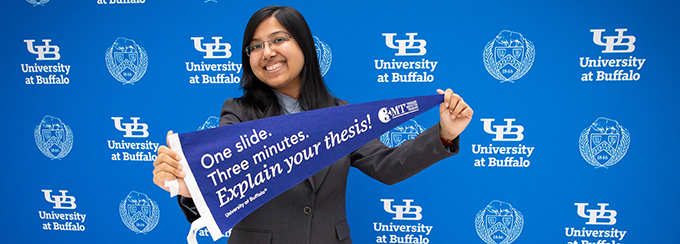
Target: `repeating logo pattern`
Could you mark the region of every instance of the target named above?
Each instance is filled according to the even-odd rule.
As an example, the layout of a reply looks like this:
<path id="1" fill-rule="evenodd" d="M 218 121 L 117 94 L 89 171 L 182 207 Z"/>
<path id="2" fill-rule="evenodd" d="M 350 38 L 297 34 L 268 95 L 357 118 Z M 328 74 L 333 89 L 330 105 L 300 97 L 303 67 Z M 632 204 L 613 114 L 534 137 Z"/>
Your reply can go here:
<path id="1" fill-rule="evenodd" d="M 327 73 L 330 68 L 332 59 L 332 54 L 330 46 L 323 42 L 318 38 L 318 37 L 314 36 L 313 37 L 315 44 L 316 51 L 322 76 L 323 76 Z"/>
<path id="2" fill-rule="evenodd" d="M 131 191 L 123 201 L 122 200 L 119 206 L 119 213 L 124 224 L 131 230 L 136 233 L 141 233 L 145 234 L 153 230 L 159 221 L 160 211 L 158 205 L 145 194 L 135 191 Z"/>
<path id="3" fill-rule="evenodd" d="M 508 124 L 504 125 L 493 125 L 494 130 L 491 129 L 491 123 L 495 121 L 495 119 L 489 118 L 483 118 L 480 120 L 484 122 L 484 130 L 486 133 L 495 135 L 494 141 L 522 141 L 525 136 L 521 133 L 524 131 L 524 127 L 520 125 L 515 125 L 511 124 L 517 119 L 511 118 L 507 118 L 503 120 Z M 506 135 L 514 136 L 514 138 L 505 138 Z"/>
<path id="4" fill-rule="evenodd" d="M 507 30 L 503 30 L 491 41 L 486 44 L 483 55 L 485 67 L 490 74 L 495 78 L 502 82 L 513 82 L 526 74 L 533 64 L 535 55 L 535 49 L 533 43 L 528 40 L 520 33 Z"/>
<path id="5" fill-rule="evenodd" d="M 149 128 L 148 124 L 139 122 L 140 117 L 130 117 L 131 123 L 126 123 L 122 122 L 124 118 L 122 117 L 111 117 L 114 123 L 114 127 L 119 131 L 124 132 L 123 138 L 132 138 L 127 141 L 123 140 L 107 140 L 107 144 L 110 149 L 116 152 L 111 154 L 111 160 L 116 161 L 153 161 L 158 157 L 155 153 L 160 145 L 160 143 L 155 143 L 148 140 L 141 141 L 141 138 L 148 138 L 149 136 L 148 128 Z"/>
<path id="6" fill-rule="evenodd" d="M 124 137 L 135 138 L 146 138 L 150 135 L 147 130 L 149 126 L 145 123 L 138 123 L 139 117 L 129 117 L 134 122 L 130 123 L 121 123 L 122 117 L 111 117 L 112 120 L 114 120 L 114 124 L 116 129 L 125 133 Z"/>
<path id="7" fill-rule="evenodd" d="M 70 81 L 68 77 L 67 77 L 70 71 L 71 65 L 59 63 L 52 63 L 49 62 L 45 63 L 41 63 L 39 66 L 38 63 L 30 64 L 26 63 L 21 65 L 22 72 L 26 74 L 35 74 L 25 78 L 25 84 L 29 85 L 40 84 L 69 84 Z M 26 46 L 29 53 L 37 55 L 36 61 L 49 61 L 60 60 L 61 56 L 60 52 L 60 46 L 51 44 L 52 39 L 42 39 L 43 45 L 39 45 L 35 44 L 36 39 L 25 39 Z"/>
<path id="8" fill-rule="evenodd" d="M 148 57 L 144 48 L 136 44 L 134 40 L 122 37 L 118 37 L 113 44 L 106 52 L 106 61 L 107 67 L 111 75 L 117 80 L 124 84 L 133 84 L 141 79 L 145 73 L 148 65 Z"/>
<path id="9" fill-rule="evenodd" d="M 56 205 L 52 208 L 57 209 L 75 209 L 76 207 L 75 201 L 76 201 L 75 197 L 71 196 L 67 196 L 66 194 L 69 190 L 58 190 L 61 194 L 61 196 L 57 195 L 52 195 L 52 190 L 41 190 L 44 194 L 45 200 Z M 62 206 L 65 205 L 67 206 Z"/>
<path id="10" fill-rule="evenodd" d="M 220 43 L 221 37 L 212 37 L 215 43 L 202 43 L 203 37 L 190 37 L 194 42 L 194 48 L 198 51 L 205 53 L 204 59 L 216 59 L 229 58 L 233 55 L 230 50 L 232 46 L 228 43 Z M 223 55 L 214 56 L 214 53 L 223 53 Z"/>
<path id="11" fill-rule="evenodd" d="M 617 221 L 616 219 L 617 211 L 613 210 L 607 210 L 606 207 L 609 206 L 609 203 L 599 203 L 596 205 L 600 206 L 600 210 L 596 209 L 595 210 L 591 209 L 586 210 L 586 206 L 590 204 L 586 203 L 574 203 L 577 207 L 577 214 L 581 217 L 590 220 L 585 224 L 590 225 L 614 225 Z M 599 219 L 603 219 L 607 222 L 600 222 Z M 588 214 L 585 214 L 587 210 Z"/>
<path id="12" fill-rule="evenodd" d="M 629 29 L 626 28 L 614 29 L 619 34 L 616 36 L 602 36 L 602 32 L 607 31 L 604 29 L 592 29 L 589 31 L 593 32 L 593 42 L 600 46 L 605 46 L 605 50 L 602 51 L 602 53 L 632 53 L 635 49 L 634 42 L 636 41 L 636 37 L 631 35 L 625 36 L 622 34 Z M 625 49 L 615 49 L 615 47 L 620 47 L 622 46 L 627 48 Z M 604 38 L 606 42 L 602 42 L 602 38 Z M 624 40 L 628 40 L 625 43 Z"/>
<path id="13" fill-rule="evenodd" d="M 419 33 L 405 33 L 410 39 L 402 40 L 394 40 L 394 36 L 398 33 L 384 33 L 381 35 L 385 36 L 385 42 L 388 47 L 392 49 L 397 49 L 398 51 L 394 56 L 421 56 L 426 55 L 427 51 L 425 47 L 427 43 L 425 39 L 415 39 L 415 37 Z M 417 50 L 417 52 L 407 52 L 407 50 Z M 396 41 L 397 45 L 394 44 Z"/>
<path id="14" fill-rule="evenodd" d="M 56 159 L 62 159 L 69 153 L 73 145 L 73 133 L 69 126 L 64 123 L 58 118 L 52 116 L 46 115 L 42 120 L 40 124 L 36 126 L 34 133 L 35 143 L 43 154 L 53 160 Z"/>
<path id="15" fill-rule="evenodd" d="M 404 73 L 398 72 L 379 74 L 377 81 L 380 82 L 433 82 L 435 78 L 433 74 L 439 61 L 433 61 L 423 58 L 420 60 L 414 60 L 411 58 L 391 58 L 391 61 L 382 59 L 378 59 L 374 60 L 376 70 L 393 70 L 395 71 L 404 70 Z M 381 33 L 385 38 L 385 44 L 388 48 L 399 50 L 393 55 L 399 57 L 403 57 L 424 56 L 427 52 L 426 46 L 427 41 L 423 39 L 416 39 L 415 37 L 419 33 L 406 33 L 409 39 L 401 39 L 395 40 L 396 33 Z"/>
<path id="16" fill-rule="evenodd" d="M 391 219 L 396 220 L 422 220 L 422 207 L 413 205 L 410 204 L 415 200 L 411 199 L 403 199 L 404 205 L 392 205 L 393 199 L 380 199 L 384 204 L 384 209 L 386 212 L 396 215 Z M 411 216 L 413 217 L 405 217 L 405 215 Z"/>
<path id="17" fill-rule="evenodd" d="M 413 139 L 419 134 L 426 130 L 423 126 L 420 126 L 415 120 L 411 119 L 410 120 L 398 126 L 391 130 L 386 132 L 380 136 L 380 141 L 384 144 L 389 147 L 395 147 L 400 145 L 407 140 Z"/>
<path id="18" fill-rule="evenodd" d="M 186 71 L 193 73 L 189 78 L 189 84 L 236 84 L 240 83 L 240 78 L 239 74 L 242 68 L 242 64 L 236 63 L 229 60 L 224 60 L 232 57 L 231 47 L 231 43 L 221 42 L 223 37 L 219 36 L 212 36 L 213 43 L 203 41 L 204 37 L 193 37 L 189 38 L 193 41 L 193 46 L 196 51 L 204 53 L 203 57 L 204 61 L 191 61 L 185 62 Z M 214 64 L 217 61 L 222 61 Z M 194 74 L 199 72 L 201 74 Z"/>
<path id="19" fill-rule="evenodd" d="M 44 45 L 40 46 L 34 45 L 35 39 L 28 39 L 23 41 L 27 44 L 27 50 L 31 53 L 39 56 L 35 59 L 39 61 L 44 60 L 59 60 L 61 56 L 60 56 L 59 52 L 60 50 L 59 46 L 55 45 L 50 45 L 51 39 L 41 39 Z M 47 58 L 45 55 L 52 55 Z"/>
<path id="20" fill-rule="evenodd" d="M 630 135 L 629 131 L 620 125 L 617 121 L 602 117 L 600 117 L 581 133 L 579 140 L 580 153 L 585 160 L 596 168 L 607 168 L 614 165 L 620 161 L 626 154 L 630 144 Z"/>
<path id="21" fill-rule="evenodd" d="M 602 56 L 598 54 L 597 58 L 593 57 L 579 57 L 579 65 L 583 68 L 587 68 L 590 70 L 581 74 L 581 81 L 612 81 L 616 82 L 627 81 L 638 81 L 641 77 L 640 71 L 645 63 L 646 59 L 636 57 L 631 55 L 626 58 L 619 55 L 612 55 L 611 58 Z M 623 35 L 628 29 L 626 28 L 614 29 L 619 34 L 614 36 L 602 36 L 606 29 L 589 29 L 593 34 L 593 43 L 599 46 L 604 46 L 603 54 L 618 53 L 632 53 L 636 48 L 635 44 L 636 37 L 632 35 Z"/>
<path id="22" fill-rule="evenodd" d="M 488 244 L 509 244 L 516 240 L 520 235 L 524 225 L 524 219 L 522 214 L 508 203 L 496 200 L 494 200 L 478 213 L 475 219 L 475 227 L 480 238 Z"/>
<path id="23" fill-rule="evenodd" d="M 430 243 L 429 236 L 434 226 L 425 224 L 418 222 L 413 222 L 421 220 L 423 216 L 421 213 L 423 209 L 421 206 L 413 205 L 414 199 L 403 199 L 404 205 L 399 205 L 393 204 L 394 199 L 380 199 L 383 203 L 383 207 L 384 211 L 395 216 L 390 219 L 397 221 L 387 223 L 377 222 L 373 222 L 373 229 L 377 235 L 376 238 L 376 243 L 418 243 L 425 244 Z"/>
<path id="24" fill-rule="evenodd" d="M 577 227 L 565 227 L 565 236 L 572 240 L 566 243 L 569 244 L 622 244 L 616 241 L 622 241 L 627 233 L 627 231 L 616 228 L 615 225 L 617 222 L 617 211 L 608 209 L 609 203 L 598 203 L 599 209 L 587 209 L 589 203 L 576 203 L 573 205 L 577 206 L 577 213 L 579 217 L 587 219 L 586 226 L 581 228 Z"/>
<path id="25" fill-rule="evenodd" d="M 492 118 L 482 118 L 484 132 L 494 136 L 493 141 L 499 141 L 500 146 L 491 144 L 472 144 L 472 154 L 490 155 L 486 157 L 475 159 L 474 167 L 528 167 L 532 164 L 529 159 L 535 148 L 527 145 L 519 144 L 512 144 L 507 142 L 521 142 L 524 138 L 524 126 L 513 124 L 516 120 L 515 118 L 505 118 L 506 125 L 492 125 L 496 119 Z"/>
<path id="26" fill-rule="evenodd" d="M 42 221 L 49 221 L 42 223 L 42 230 L 58 231 L 81 232 L 85 231 L 86 228 L 84 224 L 87 214 L 81 213 L 73 210 L 77 207 L 75 197 L 67 195 L 68 190 L 58 190 L 62 195 L 52 194 L 52 190 L 47 190 L 43 189 L 42 191 L 47 202 L 54 204 L 51 211 L 38 211 L 39 217 Z M 68 210 L 64 212 L 60 212 L 59 210 Z M 58 209 L 55 213 L 54 209 Z"/>

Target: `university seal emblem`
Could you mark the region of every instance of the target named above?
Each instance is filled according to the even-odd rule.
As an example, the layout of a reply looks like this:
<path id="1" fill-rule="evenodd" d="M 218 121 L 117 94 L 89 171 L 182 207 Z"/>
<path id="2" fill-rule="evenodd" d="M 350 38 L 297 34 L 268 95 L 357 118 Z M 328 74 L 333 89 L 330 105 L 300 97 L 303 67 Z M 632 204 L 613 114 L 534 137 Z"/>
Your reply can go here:
<path id="1" fill-rule="evenodd" d="M 520 78 L 528 72 L 533 63 L 535 55 L 535 49 L 533 43 L 524 38 L 522 34 L 513 31 L 503 30 L 490 42 L 485 47 L 483 56 L 485 67 L 491 75 L 502 83 L 507 81 L 512 82 Z"/>
<path id="2" fill-rule="evenodd" d="M 607 168 L 619 162 L 626 154 L 630 144 L 630 135 L 629 131 L 621 126 L 617 121 L 606 118 L 600 117 L 581 133 L 579 140 L 580 153 L 585 160 L 596 168 Z"/>
<path id="3" fill-rule="evenodd" d="M 159 208 L 157 204 L 149 198 L 146 194 L 135 191 L 131 191 L 123 201 L 122 200 L 119 206 L 119 211 L 122 221 L 128 228 L 136 233 L 147 233 L 154 229 L 159 220 Z"/>
<path id="4" fill-rule="evenodd" d="M 42 153 L 46 156 L 53 160 L 56 159 L 63 159 L 70 151 L 73 144 L 73 135 L 71 129 L 58 118 L 52 116 L 46 115 L 42 120 L 40 124 L 35 127 L 34 134 L 35 142 Z"/>
<path id="5" fill-rule="evenodd" d="M 486 208 L 478 212 L 475 219 L 475 227 L 480 238 L 488 244 L 508 244 L 517 239 L 523 229 L 524 221 L 522 214 L 511 206 L 509 203 L 502 202 L 497 200 L 494 200 L 486 206 Z"/>
<path id="6" fill-rule="evenodd" d="M 106 52 L 106 61 L 107 67 L 111 75 L 117 80 L 124 84 L 133 84 L 143 77 L 146 71 L 148 64 L 148 58 L 145 49 L 138 45 L 133 40 L 121 37 L 118 37 L 113 44 Z"/>
<path id="7" fill-rule="evenodd" d="M 405 141 L 410 139 L 414 139 L 417 135 L 425 131 L 425 127 L 420 126 L 415 120 L 411 119 L 410 120 L 381 135 L 379 140 L 389 147 L 395 147 L 401 145 Z"/>

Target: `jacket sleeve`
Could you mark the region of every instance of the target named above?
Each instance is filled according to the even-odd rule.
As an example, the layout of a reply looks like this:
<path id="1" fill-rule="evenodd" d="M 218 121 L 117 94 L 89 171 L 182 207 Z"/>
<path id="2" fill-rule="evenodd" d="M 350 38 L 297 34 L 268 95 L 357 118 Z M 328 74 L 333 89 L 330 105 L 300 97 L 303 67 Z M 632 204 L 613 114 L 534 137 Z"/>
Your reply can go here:
<path id="1" fill-rule="evenodd" d="M 386 146 L 377 138 L 350 154 L 350 158 L 352 166 L 357 168 L 367 175 L 385 184 L 392 185 L 408 178 L 414 175 L 435 163 L 450 156 L 457 154 L 459 150 L 459 136 L 452 141 L 454 145 L 450 147 L 444 147 L 439 136 L 439 123 L 419 134 L 415 139 L 407 140 L 398 147 L 390 148 Z"/>
<path id="2" fill-rule="evenodd" d="M 220 116 L 220 126 L 237 123 L 241 122 L 245 120 L 242 108 L 235 99 L 231 98 L 226 100 L 222 108 Z M 180 207 L 188 221 L 191 223 L 200 217 L 196 207 L 192 199 L 184 197 L 178 195 L 178 202 Z"/>

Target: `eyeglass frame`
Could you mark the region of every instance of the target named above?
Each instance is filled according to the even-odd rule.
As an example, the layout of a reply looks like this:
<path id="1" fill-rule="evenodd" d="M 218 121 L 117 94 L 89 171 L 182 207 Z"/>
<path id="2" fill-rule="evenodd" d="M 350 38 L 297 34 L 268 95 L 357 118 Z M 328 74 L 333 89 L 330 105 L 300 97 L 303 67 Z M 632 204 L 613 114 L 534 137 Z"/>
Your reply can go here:
<path id="1" fill-rule="evenodd" d="M 272 39 L 269 39 L 265 41 L 255 44 L 249 45 L 245 47 L 244 51 L 250 58 L 252 51 L 249 51 L 249 49 L 253 49 L 250 47 L 257 45 L 262 45 L 261 49 L 265 48 L 264 47 L 264 44 L 268 42 L 271 49 L 273 43 L 274 44 L 278 44 L 276 45 L 283 44 L 289 40 L 289 39 L 294 38 L 291 34 L 285 33 L 284 34 L 282 37 L 285 39 L 279 43 L 272 42 Z M 279 37 L 274 37 L 277 38 L 281 38 Z"/>

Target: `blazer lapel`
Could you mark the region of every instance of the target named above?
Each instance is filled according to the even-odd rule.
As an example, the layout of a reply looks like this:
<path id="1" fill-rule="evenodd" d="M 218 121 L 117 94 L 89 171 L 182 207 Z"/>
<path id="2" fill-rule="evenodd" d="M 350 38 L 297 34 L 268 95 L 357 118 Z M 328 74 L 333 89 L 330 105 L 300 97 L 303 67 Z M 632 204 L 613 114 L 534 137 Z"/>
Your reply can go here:
<path id="1" fill-rule="evenodd" d="M 307 179 L 311 185 L 314 192 L 316 193 L 324 181 L 325 178 L 328 173 L 330 168 L 332 165 L 329 166 L 323 169 Z"/>

